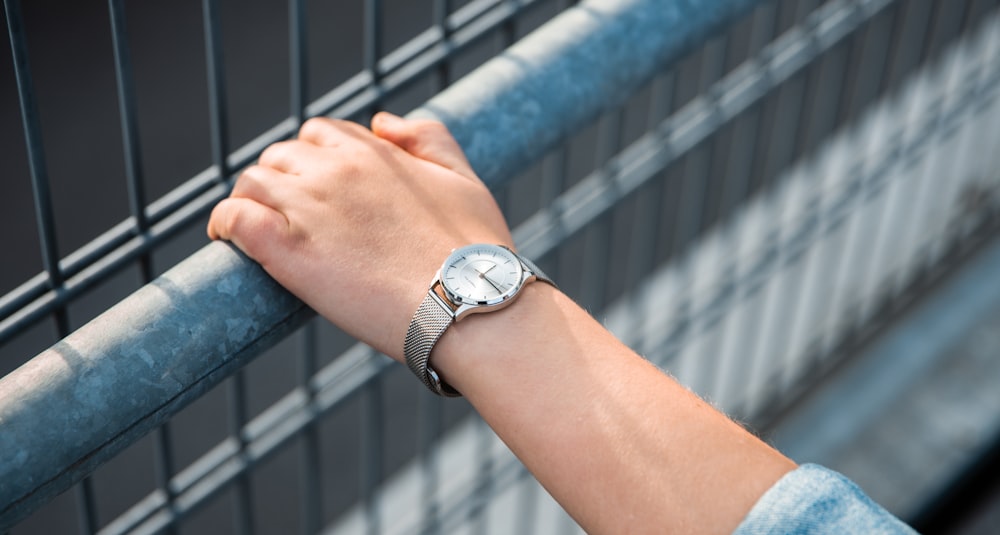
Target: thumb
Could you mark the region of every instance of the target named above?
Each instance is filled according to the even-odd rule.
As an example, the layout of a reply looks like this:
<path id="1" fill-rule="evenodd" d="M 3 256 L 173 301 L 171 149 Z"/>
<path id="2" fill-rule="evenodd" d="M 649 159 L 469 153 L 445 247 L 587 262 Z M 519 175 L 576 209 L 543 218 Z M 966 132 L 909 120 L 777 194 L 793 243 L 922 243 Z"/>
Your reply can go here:
<path id="1" fill-rule="evenodd" d="M 375 115 L 372 119 L 372 132 L 377 136 L 398 146 L 415 157 L 434 163 L 474 180 L 479 181 L 460 147 L 442 122 L 424 119 L 409 120 L 384 111 Z"/>

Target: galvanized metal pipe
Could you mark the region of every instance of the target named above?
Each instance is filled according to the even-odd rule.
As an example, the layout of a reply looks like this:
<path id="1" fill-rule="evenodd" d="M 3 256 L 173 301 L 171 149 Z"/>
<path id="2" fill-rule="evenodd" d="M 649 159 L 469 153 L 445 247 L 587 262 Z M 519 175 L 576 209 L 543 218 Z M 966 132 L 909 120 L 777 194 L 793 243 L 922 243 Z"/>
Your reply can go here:
<path id="1" fill-rule="evenodd" d="M 313 313 L 266 275 L 262 269 L 228 244 L 213 242 L 0 381 L 0 531 L 7 529 L 49 499 L 69 487 L 301 325 Z M 593 0 L 566 11 L 411 114 L 440 119 L 452 130 L 474 167 L 489 184 L 497 186 L 604 111 L 619 104 L 658 71 L 757 4 L 760 0 L 720 0 L 711 4 L 689 0 Z"/>
<path id="2" fill-rule="evenodd" d="M 0 381 L 0 532 L 99 466 L 251 360 L 258 353 L 281 340 L 312 315 L 311 311 L 272 280 L 262 269 L 225 242 L 212 243 L 13 372 Z"/>

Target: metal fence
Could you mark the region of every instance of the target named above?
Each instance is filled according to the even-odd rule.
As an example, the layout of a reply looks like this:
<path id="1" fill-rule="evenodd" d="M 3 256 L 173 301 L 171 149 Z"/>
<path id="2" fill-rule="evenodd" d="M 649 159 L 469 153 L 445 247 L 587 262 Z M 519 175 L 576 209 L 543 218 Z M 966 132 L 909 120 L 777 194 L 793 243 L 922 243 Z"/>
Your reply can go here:
<path id="1" fill-rule="evenodd" d="M 720 1 L 709 6 L 667 1 L 594 2 L 490 1 L 417 3 L 433 24 L 393 47 L 387 34 L 389 2 L 368 1 L 360 12 L 360 69 L 317 92 L 310 37 L 319 5 L 291 0 L 287 14 L 287 110 L 264 128 L 244 127 L 245 145 L 232 142 L 237 121 L 227 65 L 240 62 L 242 50 L 224 46 L 225 9 L 213 0 L 202 2 L 211 165 L 151 203 L 136 84 L 122 1 L 108 2 L 129 217 L 67 255 L 57 245 L 56 212 L 27 52 L 31 40 L 18 1 L 5 0 L 44 271 L 0 298 L 0 349 L 27 347 L 49 317 L 63 341 L 0 381 L 0 452 L 0 484 L 2 530 L 96 468 L 75 487 L 76 505 L 60 497 L 13 529 L 14 533 L 39 531 L 440 532 L 549 532 L 575 529 L 462 401 L 440 403 L 389 361 L 314 319 L 302 306 L 222 243 L 208 246 L 71 336 L 73 306 L 130 269 L 150 283 L 159 251 L 178 246 L 183 257 L 200 245 L 198 238 L 170 241 L 203 224 L 204 214 L 228 189 L 232 176 L 270 142 L 290 136 L 305 117 L 326 114 L 363 120 L 377 108 L 405 111 L 515 40 L 517 44 L 419 109 L 446 122 L 501 201 L 522 250 L 629 344 L 732 413 L 762 425 L 864 336 L 995 228 L 998 193 L 1000 42 L 995 1 Z M 539 31 L 518 42 L 520 35 L 551 18 Z"/>

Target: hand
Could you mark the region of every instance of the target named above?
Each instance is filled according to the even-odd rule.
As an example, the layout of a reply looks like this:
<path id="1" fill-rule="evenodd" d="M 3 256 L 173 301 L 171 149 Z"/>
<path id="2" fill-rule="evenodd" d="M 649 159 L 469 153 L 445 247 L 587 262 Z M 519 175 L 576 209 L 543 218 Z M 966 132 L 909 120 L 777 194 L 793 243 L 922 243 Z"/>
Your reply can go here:
<path id="1" fill-rule="evenodd" d="M 401 362 L 406 329 L 442 260 L 456 247 L 477 242 L 512 245 L 508 226 L 489 191 L 472 170 L 458 145 L 442 124 L 427 120 L 409 121 L 384 112 L 372 118 L 372 131 L 351 122 L 315 118 L 303 124 L 297 140 L 276 143 L 264 150 L 257 164 L 247 168 L 238 179 L 230 197 L 217 204 L 207 225 L 209 238 L 230 240 L 286 288 L 346 332 Z"/>

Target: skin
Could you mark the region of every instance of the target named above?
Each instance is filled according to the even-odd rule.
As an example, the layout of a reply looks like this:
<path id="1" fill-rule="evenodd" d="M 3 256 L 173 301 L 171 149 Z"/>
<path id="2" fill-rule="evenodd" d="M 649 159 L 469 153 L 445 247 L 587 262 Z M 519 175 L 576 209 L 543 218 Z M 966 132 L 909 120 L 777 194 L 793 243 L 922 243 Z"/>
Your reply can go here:
<path id="1" fill-rule="evenodd" d="M 431 354 L 432 366 L 471 403 L 543 485 L 589 533 L 731 533 L 762 494 L 795 465 L 630 350 L 555 287 L 538 282 L 525 287 L 515 304 L 496 312 L 469 316 L 448 329 Z M 514 245 L 500 209 L 444 126 L 432 121 L 410 121 L 382 112 L 373 118 L 371 131 L 354 123 L 316 118 L 303 125 L 297 140 L 272 144 L 239 178 L 230 197 L 216 205 L 207 228 L 210 238 L 230 240 L 262 265 L 276 280 L 340 328 L 402 363 L 405 332 L 437 269 L 453 248 L 479 242 Z"/>

